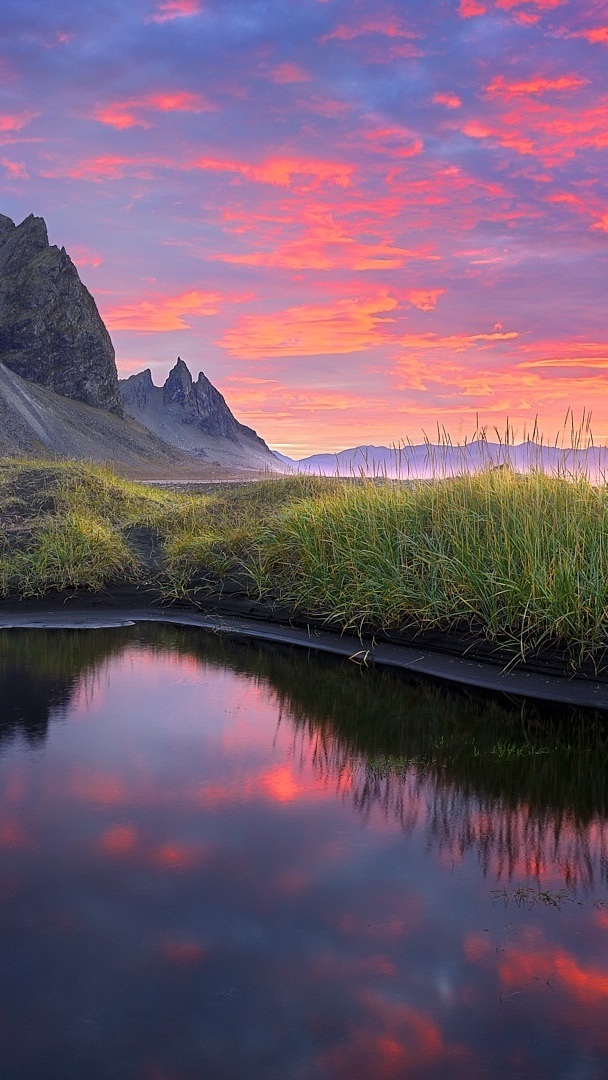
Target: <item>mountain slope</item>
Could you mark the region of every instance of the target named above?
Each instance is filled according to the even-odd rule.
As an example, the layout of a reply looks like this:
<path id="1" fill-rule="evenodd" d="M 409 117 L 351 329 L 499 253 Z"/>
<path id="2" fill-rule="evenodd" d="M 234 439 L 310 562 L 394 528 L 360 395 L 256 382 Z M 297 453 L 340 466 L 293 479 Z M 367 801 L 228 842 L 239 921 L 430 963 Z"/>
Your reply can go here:
<path id="1" fill-rule="evenodd" d="M 48 389 L 21 378 L 0 362 L 0 455 L 53 455 L 148 468 L 153 464 L 174 468 L 184 461 L 184 456 L 148 431 L 114 414 L 61 396 Z"/>
<path id="2" fill-rule="evenodd" d="M 186 364 L 179 358 L 162 387 L 154 386 L 149 368 L 119 382 L 125 413 L 147 428 L 164 441 L 199 460 L 219 463 L 230 467 L 280 472 L 284 471 L 279 461 L 266 444 L 253 430 L 237 421 L 222 396 L 201 371 L 195 383 Z"/>

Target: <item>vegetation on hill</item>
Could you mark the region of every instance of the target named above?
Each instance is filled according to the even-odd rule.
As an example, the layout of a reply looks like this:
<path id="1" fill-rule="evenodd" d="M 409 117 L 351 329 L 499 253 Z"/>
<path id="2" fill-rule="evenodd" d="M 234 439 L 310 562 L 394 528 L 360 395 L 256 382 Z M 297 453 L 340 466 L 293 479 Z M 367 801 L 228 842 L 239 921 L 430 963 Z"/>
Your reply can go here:
<path id="1" fill-rule="evenodd" d="M 150 590 L 167 602 L 188 598 L 198 603 L 208 594 L 228 591 L 286 606 L 342 629 L 372 632 L 416 627 L 446 631 L 465 628 L 524 657 L 543 648 L 564 650 L 575 668 L 590 658 L 600 667 L 608 642 L 608 491 L 581 478 L 563 479 L 536 473 L 521 476 L 505 469 L 427 483 L 400 484 L 344 481 L 303 476 L 273 479 L 191 493 L 126 482 L 107 469 L 80 463 L 6 460 L 0 464 L 0 510 L 4 527 L 0 552 L 1 595 L 40 596 L 52 590 L 94 589 L 125 581 Z"/>

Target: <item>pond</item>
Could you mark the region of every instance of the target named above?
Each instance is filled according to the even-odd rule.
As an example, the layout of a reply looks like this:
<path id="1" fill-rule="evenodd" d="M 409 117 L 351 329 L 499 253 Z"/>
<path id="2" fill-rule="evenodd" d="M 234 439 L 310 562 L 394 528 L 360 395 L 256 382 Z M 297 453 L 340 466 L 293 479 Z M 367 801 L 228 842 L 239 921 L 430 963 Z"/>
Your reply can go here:
<path id="1" fill-rule="evenodd" d="M 606 1077 L 608 1053 L 608 733 L 599 719 L 502 702 L 279 647 L 232 642 L 206 632 L 145 625 L 114 630 L 13 631 L 0 634 L 0 1056 L 2 1080 L 317 1080 L 558 1078 L 596 1080 Z"/>

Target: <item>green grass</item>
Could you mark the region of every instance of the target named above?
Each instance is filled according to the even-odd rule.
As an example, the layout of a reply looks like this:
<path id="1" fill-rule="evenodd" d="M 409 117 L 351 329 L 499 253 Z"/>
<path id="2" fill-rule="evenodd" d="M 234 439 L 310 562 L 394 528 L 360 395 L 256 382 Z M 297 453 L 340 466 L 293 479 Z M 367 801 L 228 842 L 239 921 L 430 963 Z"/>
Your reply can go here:
<path id="1" fill-rule="evenodd" d="M 228 586 L 354 631 L 397 630 L 406 626 L 446 630 L 467 627 L 493 641 L 509 644 L 515 657 L 547 646 L 568 649 L 574 667 L 589 656 L 599 663 L 608 643 L 608 490 L 580 478 L 551 477 L 538 472 L 523 476 L 501 469 L 470 476 L 409 484 L 343 481 L 309 477 L 273 479 L 221 489 L 212 495 L 189 495 L 123 481 L 107 469 L 81 464 L 4 461 L 0 466 L 0 510 L 5 527 L 0 558 L 0 590 L 39 596 L 49 589 L 80 587 L 95 589 L 125 579 L 152 583 L 168 601 Z M 156 555 L 153 566 L 142 554 L 143 541 L 153 544 Z"/>
<path id="2" fill-rule="evenodd" d="M 608 625 L 608 497 L 605 489 L 591 486 L 587 481 L 555 479 L 539 473 L 525 476 L 499 471 L 411 486 L 346 486 L 338 493 L 287 507 L 266 533 L 264 590 L 276 588 L 296 605 L 355 628 L 375 626 L 394 627 L 409 623 L 436 628 L 466 624 L 494 640 L 505 639 L 520 649 L 556 642 L 576 644 L 581 652 L 606 645 Z"/>

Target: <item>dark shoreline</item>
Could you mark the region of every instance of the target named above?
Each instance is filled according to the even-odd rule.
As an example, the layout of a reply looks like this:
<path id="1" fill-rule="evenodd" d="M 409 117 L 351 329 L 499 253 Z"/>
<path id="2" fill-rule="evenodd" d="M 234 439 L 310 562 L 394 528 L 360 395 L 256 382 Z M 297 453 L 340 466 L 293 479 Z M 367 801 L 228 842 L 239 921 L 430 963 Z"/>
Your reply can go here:
<path id="1" fill-rule="evenodd" d="M 494 648 L 469 633 L 443 634 L 438 633 L 364 636 L 342 633 L 283 608 L 274 610 L 271 605 L 237 597 L 215 595 L 202 597 L 200 602 L 165 605 L 148 589 L 123 584 L 95 593 L 83 591 L 49 594 L 41 598 L 6 598 L 0 604 L 0 629 L 33 628 L 81 629 L 130 625 L 139 622 L 156 622 L 195 627 L 234 636 L 265 640 L 342 656 L 362 666 L 374 664 L 419 674 L 457 685 L 540 702 L 608 712 L 608 674 L 596 675 L 593 671 L 571 676 L 563 657 L 553 653 L 513 667 L 514 655 L 503 648 Z"/>

